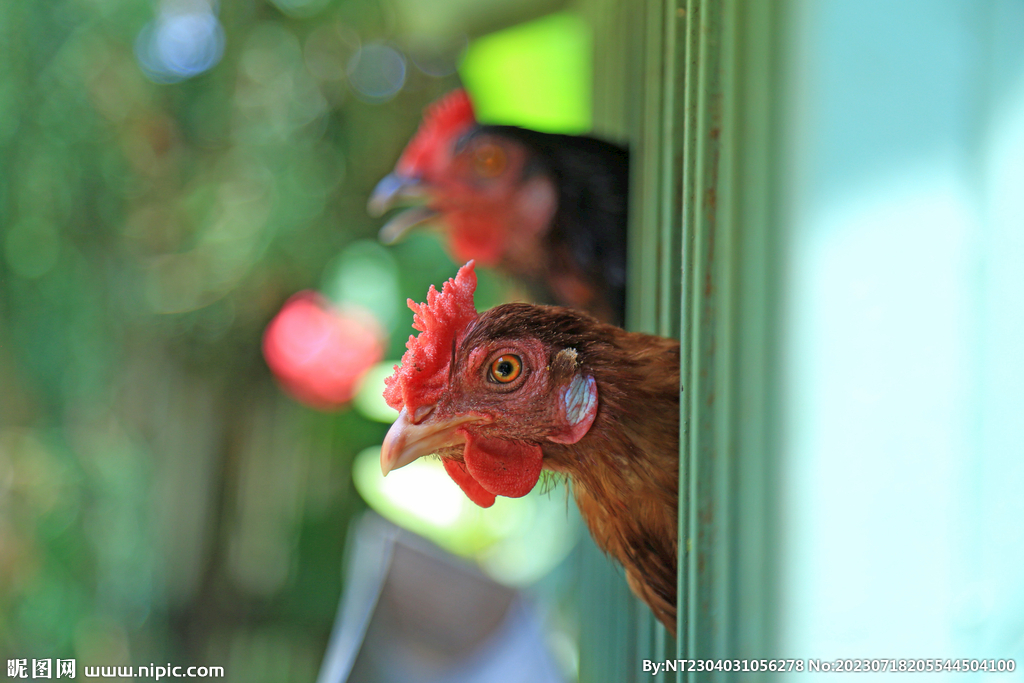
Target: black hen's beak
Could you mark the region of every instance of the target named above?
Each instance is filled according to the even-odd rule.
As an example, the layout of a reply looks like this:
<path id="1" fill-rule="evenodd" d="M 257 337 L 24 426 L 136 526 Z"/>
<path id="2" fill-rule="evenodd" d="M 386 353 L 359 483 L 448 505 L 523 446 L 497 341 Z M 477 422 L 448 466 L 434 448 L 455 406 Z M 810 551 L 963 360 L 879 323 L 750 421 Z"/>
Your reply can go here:
<path id="1" fill-rule="evenodd" d="M 429 191 L 421 179 L 392 173 L 379 182 L 368 200 L 367 211 L 373 217 L 381 216 L 396 205 L 409 202 L 422 202 L 429 198 Z M 411 229 L 434 218 L 438 212 L 424 205 L 418 205 L 397 214 L 380 229 L 378 237 L 382 243 L 389 244 L 397 242 Z"/>

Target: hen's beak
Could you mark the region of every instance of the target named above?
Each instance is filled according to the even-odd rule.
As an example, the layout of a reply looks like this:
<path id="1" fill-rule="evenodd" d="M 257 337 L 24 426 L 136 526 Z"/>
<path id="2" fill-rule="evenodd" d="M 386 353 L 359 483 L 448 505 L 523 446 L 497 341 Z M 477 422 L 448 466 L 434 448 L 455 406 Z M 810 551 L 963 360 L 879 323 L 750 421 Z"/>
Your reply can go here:
<path id="1" fill-rule="evenodd" d="M 464 438 L 456 432 L 463 424 L 479 420 L 473 416 L 459 416 L 448 419 L 435 419 L 433 415 L 433 406 L 419 408 L 413 416 L 404 407 L 386 435 L 381 452 L 381 467 L 383 475 L 408 464 L 422 456 L 431 454 L 443 447 L 464 443 Z"/>
<path id="2" fill-rule="evenodd" d="M 428 189 L 421 179 L 392 173 L 381 180 L 375 188 L 368 201 L 367 210 L 372 217 L 379 217 L 400 203 L 411 201 L 423 201 L 429 197 Z M 382 227 L 378 236 L 381 243 L 390 244 L 397 242 L 411 229 L 435 217 L 438 212 L 423 205 L 410 208 L 397 214 Z"/>

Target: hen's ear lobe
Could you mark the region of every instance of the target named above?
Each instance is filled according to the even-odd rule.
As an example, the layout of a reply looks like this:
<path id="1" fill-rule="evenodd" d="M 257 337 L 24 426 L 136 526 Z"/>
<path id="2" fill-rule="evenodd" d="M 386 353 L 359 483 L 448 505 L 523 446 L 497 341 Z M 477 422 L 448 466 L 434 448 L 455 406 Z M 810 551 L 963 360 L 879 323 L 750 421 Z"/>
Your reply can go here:
<path id="1" fill-rule="evenodd" d="M 547 438 L 554 443 L 573 444 L 582 439 L 593 425 L 598 409 L 598 397 L 597 384 L 593 377 L 577 372 L 568 383 L 562 386 L 558 391 L 559 403 L 558 408 L 562 424 L 559 430 Z"/>
<path id="2" fill-rule="evenodd" d="M 518 205 L 523 218 L 521 228 L 530 233 L 530 238 L 536 238 L 548 229 L 555 213 L 558 203 L 558 191 L 553 181 L 548 176 L 540 175 L 528 181 L 520 190 L 518 200 Z"/>

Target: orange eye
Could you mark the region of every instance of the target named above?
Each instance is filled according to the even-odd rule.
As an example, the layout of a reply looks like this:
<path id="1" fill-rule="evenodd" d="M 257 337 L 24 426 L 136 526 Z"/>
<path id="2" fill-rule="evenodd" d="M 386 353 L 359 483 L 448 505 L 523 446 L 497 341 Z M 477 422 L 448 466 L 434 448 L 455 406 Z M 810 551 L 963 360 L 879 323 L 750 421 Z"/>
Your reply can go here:
<path id="1" fill-rule="evenodd" d="M 477 174 L 482 177 L 487 178 L 494 178 L 501 174 L 505 169 L 507 162 L 507 157 L 503 149 L 495 144 L 484 144 L 475 150 L 474 155 L 474 166 Z"/>
<path id="2" fill-rule="evenodd" d="M 489 373 L 489 379 L 496 382 L 506 384 L 512 382 L 520 376 L 522 368 L 521 360 L 518 356 L 509 354 L 510 355 L 502 355 L 492 362 Z"/>

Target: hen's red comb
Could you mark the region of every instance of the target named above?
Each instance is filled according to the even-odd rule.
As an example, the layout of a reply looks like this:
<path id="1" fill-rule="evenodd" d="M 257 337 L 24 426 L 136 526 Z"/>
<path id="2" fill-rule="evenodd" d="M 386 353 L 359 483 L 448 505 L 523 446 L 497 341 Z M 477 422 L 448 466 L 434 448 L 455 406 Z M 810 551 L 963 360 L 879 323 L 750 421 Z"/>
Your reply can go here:
<path id="1" fill-rule="evenodd" d="M 444 144 L 467 130 L 476 123 L 473 106 L 468 94 L 464 89 L 460 88 L 447 94 L 428 107 L 418 131 L 404 151 L 398 162 L 396 169 L 399 174 L 407 176 L 421 175 L 432 163 L 437 153 L 448 146 Z"/>
<path id="2" fill-rule="evenodd" d="M 455 278 L 447 280 L 440 293 L 431 284 L 426 303 L 418 304 L 409 298 L 408 304 L 414 313 L 413 327 L 420 332 L 419 336 L 410 336 L 401 366 L 395 366 L 395 372 L 385 380 L 384 397 L 389 406 L 397 410 L 405 408 L 412 414 L 419 406 L 436 404 L 448 380 L 448 367 L 451 361 L 453 344 L 457 342 L 458 336 L 478 315 L 473 302 L 477 280 L 474 270 L 474 261 L 470 261 L 460 268 Z"/>

